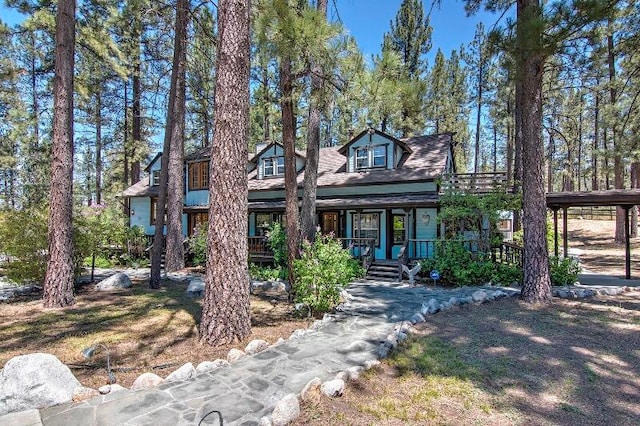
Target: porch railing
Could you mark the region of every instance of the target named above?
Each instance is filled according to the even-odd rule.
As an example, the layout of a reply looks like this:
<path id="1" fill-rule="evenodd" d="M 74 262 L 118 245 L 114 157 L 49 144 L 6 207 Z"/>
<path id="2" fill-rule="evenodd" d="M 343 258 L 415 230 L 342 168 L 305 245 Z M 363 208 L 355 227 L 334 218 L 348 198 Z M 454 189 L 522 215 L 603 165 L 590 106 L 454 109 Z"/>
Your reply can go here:
<path id="1" fill-rule="evenodd" d="M 249 257 L 250 261 L 264 262 L 268 262 L 273 261 L 274 257 L 273 252 L 268 245 L 268 241 L 266 236 L 248 236 L 248 247 Z"/>
<path id="2" fill-rule="evenodd" d="M 496 172 L 498 173 L 463 173 L 447 174 L 443 175 L 440 185 L 440 193 L 448 191 L 459 191 L 477 193 L 487 193 L 495 190 L 499 188 L 507 189 L 508 183 L 506 173 Z"/>
<path id="3" fill-rule="evenodd" d="M 371 265 L 375 260 L 375 238 L 337 238 L 340 242 L 341 240 L 343 248 L 348 248 L 353 258 L 361 261 L 364 268 L 368 270 Z"/>
<path id="4" fill-rule="evenodd" d="M 406 239 L 398 254 L 398 273 L 399 281 L 402 281 L 403 273 L 403 266 L 422 259 L 430 259 L 436 257 L 436 249 L 438 244 L 447 244 L 462 243 L 464 248 L 473 253 L 481 253 L 490 254 L 493 262 L 519 266 L 523 266 L 523 248 L 512 242 L 503 242 L 499 246 L 491 248 L 488 253 L 484 250 L 481 250 L 482 245 L 476 240 L 444 240 L 422 239 Z"/>
<path id="5" fill-rule="evenodd" d="M 515 265 L 521 267 L 523 266 L 523 261 L 524 251 L 522 247 L 512 242 L 502 242 L 500 246 L 492 248 L 492 261 L 499 263 L 503 263 L 511 265 Z"/>

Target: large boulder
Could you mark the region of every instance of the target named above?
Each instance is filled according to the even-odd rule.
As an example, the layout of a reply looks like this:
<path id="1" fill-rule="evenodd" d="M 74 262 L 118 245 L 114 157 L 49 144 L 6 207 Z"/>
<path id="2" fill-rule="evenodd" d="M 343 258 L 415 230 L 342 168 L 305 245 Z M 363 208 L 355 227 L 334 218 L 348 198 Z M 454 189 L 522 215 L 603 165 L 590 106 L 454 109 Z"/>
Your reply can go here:
<path id="1" fill-rule="evenodd" d="M 139 390 L 152 388 L 158 386 L 163 380 L 161 377 L 153 373 L 145 372 L 136 378 L 132 385 L 130 389 L 133 390 Z"/>
<path id="2" fill-rule="evenodd" d="M 113 275 L 98 283 L 95 288 L 99 291 L 108 291 L 132 287 L 132 283 L 130 279 L 126 274 L 122 273 L 117 273 Z"/>
<path id="3" fill-rule="evenodd" d="M 186 292 L 187 296 L 194 298 L 204 297 L 205 288 L 205 284 L 201 277 L 193 277 L 189 282 Z"/>
<path id="4" fill-rule="evenodd" d="M 52 355 L 43 353 L 36 353 L 14 357 L 9 360 L 0 372 L 0 415 L 12 412 L 52 406 L 64 403 L 71 402 L 75 391 L 81 385 L 67 366 Z"/>

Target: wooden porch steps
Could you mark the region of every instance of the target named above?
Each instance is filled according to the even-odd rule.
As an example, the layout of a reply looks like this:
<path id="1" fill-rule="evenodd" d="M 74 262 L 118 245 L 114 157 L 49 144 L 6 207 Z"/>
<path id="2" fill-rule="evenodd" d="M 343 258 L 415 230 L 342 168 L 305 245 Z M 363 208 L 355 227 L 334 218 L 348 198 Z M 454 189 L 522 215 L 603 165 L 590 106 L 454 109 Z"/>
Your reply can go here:
<path id="1" fill-rule="evenodd" d="M 381 281 L 394 282 L 398 280 L 398 265 L 397 261 L 393 260 L 375 260 L 369 268 L 366 275 L 365 279 L 369 281 Z"/>

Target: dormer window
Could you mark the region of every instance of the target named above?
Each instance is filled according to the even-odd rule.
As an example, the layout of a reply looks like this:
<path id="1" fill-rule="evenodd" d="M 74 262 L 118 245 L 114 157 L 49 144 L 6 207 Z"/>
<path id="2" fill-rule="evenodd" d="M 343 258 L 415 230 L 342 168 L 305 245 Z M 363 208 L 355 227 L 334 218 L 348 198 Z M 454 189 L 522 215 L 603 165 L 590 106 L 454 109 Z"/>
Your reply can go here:
<path id="1" fill-rule="evenodd" d="M 263 159 L 263 177 L 272 177 L 277 176 L 284 175 L 284 157 L 274 157 L 270 158 Z"/>
<path id="2" fill-rule="evenodd" d="M 387 147 L 386 145 L 377 145 L 377 146 L 357 148 L 355 153 L 356 163 L 356 169 L 377 168 L 385 167 L 387 155 L 386 151 Z"/>
<path id="3" fill-rule="evenodd" d="M 161 171 L 159 170 L 154 170 L 150 173 L 152 173 L 152 186 L 158 186 L 160 182 L 160 175 Z"/>

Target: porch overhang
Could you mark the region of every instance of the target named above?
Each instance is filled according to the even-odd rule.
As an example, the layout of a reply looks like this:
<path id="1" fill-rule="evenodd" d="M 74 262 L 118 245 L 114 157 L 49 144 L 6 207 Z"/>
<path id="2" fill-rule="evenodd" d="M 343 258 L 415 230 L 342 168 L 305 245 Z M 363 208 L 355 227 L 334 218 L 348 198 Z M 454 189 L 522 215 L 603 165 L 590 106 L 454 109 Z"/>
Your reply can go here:
<path id="1" fill-rule="evenodd" d="M 335 209 L 355 209 L 378 208 L 384 207 L 391 208 L 426 207 L 437 207 L 439 199 L 438 194 L 404 194 L 402 195 L 395 195 L 381 196 L 377 195 L 371 196 L 344 197 L 338 198 L 318 198 L 316 201 L 316 208 L 320 210 Z M 265 200 L 263 201 L 249 201 L 249 211 L 277 211 L 285 209 L 285 200 Z"/>
<path id="2" fill-rule="evenodd" d="M 617 206 L 624 209 L 625 217 L 625 279 L 631 279 L 631 262 L 630 229 L 629 210 L 636 205 L 640 205 L 640 189 L 624 189 L 622 190 L 590 191 L 586 192 L 565 192 L 547 193 L 546 196 L 547 207 L 553 211 L 554 225 L 554 253 L 558 257 L 558 220 L 557 216 L 558 210 L 563 209 L 563 249 L 565 258 L 568 254 L 567 217 L 567 211 L 569 207 Z"/>

